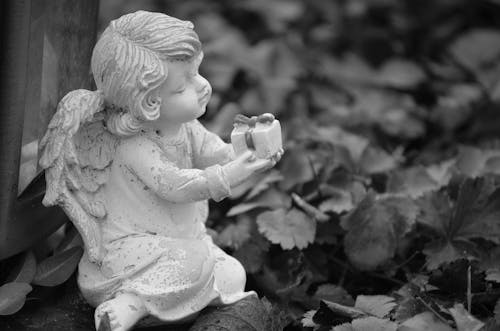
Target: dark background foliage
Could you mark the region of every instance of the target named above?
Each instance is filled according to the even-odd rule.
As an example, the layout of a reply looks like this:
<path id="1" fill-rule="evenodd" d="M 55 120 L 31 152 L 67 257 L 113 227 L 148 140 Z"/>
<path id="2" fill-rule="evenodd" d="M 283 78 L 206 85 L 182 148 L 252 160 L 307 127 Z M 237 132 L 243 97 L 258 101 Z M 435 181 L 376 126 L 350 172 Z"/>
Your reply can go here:
<path id="1" fill-rule="evenodd" d="M 228 139 L 236 113 L 251 115 L 272 112 L 280 119 L 283 128 L 286 153 L 276 169 L 256 177 L 236 190 L 233 198 L 212 205 L 208 224 L 217 243 L 241 261 L 248 272 L 248 287 L 270 300 L 275 323 L 289 330 L 453 330 L 496 330 L 500 328 L 500 199 L 498 175 L 500 171 L 500 1 L 492 0 L 341 0 L 167 1 L 101 0 L 100 25 L 103 29 L 110 20 L 137 9 L 152 10 L 193 21 L 204 46 L 205 58 L 200 70 L 212 84 L 215 93 L 202 120 L 209 129 Z M 74 247 L 66 257 L 69 261 L 81 253 Z"/>

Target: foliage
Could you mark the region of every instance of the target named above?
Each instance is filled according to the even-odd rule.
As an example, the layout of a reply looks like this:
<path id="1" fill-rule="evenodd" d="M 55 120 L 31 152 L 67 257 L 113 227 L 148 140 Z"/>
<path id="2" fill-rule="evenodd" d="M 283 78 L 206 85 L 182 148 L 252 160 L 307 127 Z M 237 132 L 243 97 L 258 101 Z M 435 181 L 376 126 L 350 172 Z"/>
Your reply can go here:
<path id="1" fill-rule="evenodd" d="M 276 169 L 256 177 L 234 190 L 232 199 L 211 206 L 209 222 L 215 242 L 241 261 L 248 273 L 248 286 L 273 302 L 273 314 L 288 317 L 286 330 L 480 330 L 500 329 L 500 107 L 500 3 L 494 0 L 458 1 L 362 0 L 339 1 L 273 0 L 157 1 L 114 0 L 100 2 L 103 25 L 116 16 L 138 9 L 158 10 L 193 21 L 205 48 L 201 71 L 213 85 L 214 94 L 203 121 L 213 131 L 228 139 L 234 115 L 240 112 L 250 115 L 273 111 L 284 128 L 285 154 Z M 1 278 L 10 284 L 33 283 L 33 254 L 27 253 L 1 263 L 16 265 L 16 275 Z M 60 231 L 33 250 L 39 267 L 61 241 Z M 54 254 L 76 255 L 74 234 L 66 228 L 66 248 Z M 0 287 L 0 307 L 16 307 L 17 303 L 4 304 Z M 18 289 L 17 298 L 25 298 L 27 286 Z M 51 260 L 72 261 L 61 256 Z"/>

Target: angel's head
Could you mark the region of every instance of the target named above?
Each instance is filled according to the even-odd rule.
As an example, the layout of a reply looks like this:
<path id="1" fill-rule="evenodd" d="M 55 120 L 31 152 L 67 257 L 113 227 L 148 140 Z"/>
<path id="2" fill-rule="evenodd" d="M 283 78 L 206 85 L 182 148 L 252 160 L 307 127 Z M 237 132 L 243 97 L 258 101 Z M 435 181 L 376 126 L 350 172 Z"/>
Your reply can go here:
<path id="1" fill-rule="evenodd" d="M 191 22 L 181 20 L 159 13 L 140 11 L 134 13 L 125 15 L 111 22 L 95 46 L 92 57 L 92 70 L 97 87 L 102 93 L 109 110 L 107 124 L 109 131 L 122 136 L 130 136 L 140 131 L 147 122 L 159 120 L 160 116 L 180 116 L 179 120 L 192 110 L 186 102 L 190 93 L 181 77 L 188 77 L 193 83 L 197 103 L 205 102 L 201 108 L 205 108 L 208 98 L 200 96 L 211 92 L 208 82 L 196 73 L 202 57 L 201 44 Z"/>

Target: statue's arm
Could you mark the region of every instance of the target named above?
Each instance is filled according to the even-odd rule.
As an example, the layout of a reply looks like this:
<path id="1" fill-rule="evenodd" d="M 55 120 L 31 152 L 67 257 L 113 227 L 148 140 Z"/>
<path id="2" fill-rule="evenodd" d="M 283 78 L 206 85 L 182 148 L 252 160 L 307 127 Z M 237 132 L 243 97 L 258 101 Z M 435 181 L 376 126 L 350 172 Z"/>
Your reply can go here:
<path id="1" fill-rule="evenodd" d="M 225 143 L 219 136 L 207 130 L 199 121 L 196 120 L 190 123 L 190 129 L 195 152 L 194 159 L 196 167 L 202 169 L 217 164 L 225 164 L 235 159 L 235 153 L 232 144 Z"/>
<path id="2" fill-rule="evenodd" d="M 115 161 L 120 163 L 124 168 L 131 172 L 150 189 L 163 199 L 174 202 L 190 202 L 206 200 L 210 198 L 219 201 L 230 195 L 230 184 L 222 166 L 217 164 L 210 166 L 203 170 L 197 169 L 181 169 L 167 159 L 162 151 L 155 143 L 143 138 L 135 137 L 126 140 L 119 146 Z"/>

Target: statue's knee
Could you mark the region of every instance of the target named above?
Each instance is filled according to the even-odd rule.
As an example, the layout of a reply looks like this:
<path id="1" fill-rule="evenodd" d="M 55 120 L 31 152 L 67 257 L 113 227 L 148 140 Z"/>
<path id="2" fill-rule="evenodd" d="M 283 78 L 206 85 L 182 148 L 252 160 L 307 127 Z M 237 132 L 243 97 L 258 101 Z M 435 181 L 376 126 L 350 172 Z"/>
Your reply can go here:
<path id="1" fill-rule="evenodd" d="M 219 289 L 225 292 L 235 292 L 244 291 L 246 280 L 246 273 L 243 267 L 239 261 L 232 257 L 227 255 L 228 256 L 217 258 L 217 263 L 215 268 L 216 272 L 216 276 L 217 282 Z"/>

